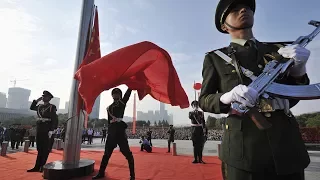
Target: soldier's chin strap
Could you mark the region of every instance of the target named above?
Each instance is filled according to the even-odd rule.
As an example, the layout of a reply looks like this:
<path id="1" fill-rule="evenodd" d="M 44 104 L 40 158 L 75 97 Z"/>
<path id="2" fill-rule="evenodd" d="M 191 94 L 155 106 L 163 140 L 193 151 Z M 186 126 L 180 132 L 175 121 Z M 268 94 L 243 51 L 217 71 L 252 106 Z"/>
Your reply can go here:
<path id="1" fill-rule="evenodd" d="M 251 25 L 240 28 L 235 27 L 231 25 L 226 22 L 224 22 L 225 25 L 232 29 L 237 30 L 248 29 L 253 27 L 253 25 Z"/>

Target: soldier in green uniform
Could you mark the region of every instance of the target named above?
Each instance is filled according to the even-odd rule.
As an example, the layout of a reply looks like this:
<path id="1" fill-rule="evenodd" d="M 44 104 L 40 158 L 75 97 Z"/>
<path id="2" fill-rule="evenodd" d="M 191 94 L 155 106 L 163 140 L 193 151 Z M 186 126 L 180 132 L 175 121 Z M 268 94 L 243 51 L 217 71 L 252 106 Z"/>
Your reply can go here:
<path id="1" fill-rule="evenodd" d="M 279 83 L 294 85 L 305 85 L 309 84 L 309 79 L 306 73 L 306 63 L 310 55 L 310 51 L 300 46 L 286 46 L 279 49 L 280 45 L 275 43 L 262 43 L 255 39 L 252 30 L 254 20 L 255 4 L 255 0 L 221 0 L 218 5 L 216 11 L 215 20 L 216 28 L 222 33 L 231 35 L 231 42 L 229 46 L 207 53 L 204 60 L 202 73 L 203 79 L 201 93 L 199 99 L 201 109 L 207 112 L 218 114 L 222 113 L 229 114 L 226 120 L 225 125 L 224 137 L 222 141 L 221 152 L 219 156 L 223 163 L 222 169 L 224 177 L 229 180 L 304 180 L 304 169 L 309 165 L 310 161 L 309 156 L 299 131 L 299 126 L 289 109 L 298 103 L 298 101 L 277 98 L 269 99 L 265 99 L 258 97 L 258 92 L 247 86 L 251 83 L 253 78 L 258 76 L 262 71 L 267 62 L 277 58 L 281 55 L 286 58 L 294 58 L 295 61 L 289 72 L 281 79 L 275 80 Z M 247 114 L 242 115 L 230 114 L 230 104 L 233 102 L 238 102 L 248 107 L 255 107 L 259 108 L 260 114 L 273 126 L 265 130 L 259 130 Z"/>
<path id="2" fill-rule="evenodd" d="M 19 149 L 20 141 L 20 132 L 19 128 L 20 124 L 13 124 L 11 128 L 10 129 L 10 134 L 11 146 L 12 150 L 17 149 Z"/>
<path id="3" fill-rule="evenodd" d="M 193 101 L 191 104 L 191 105 L 194 110 L 189 112 L 189 118 L 191 121 L 191 128 L 192 126 L 191 133 L 192 131 L 191 137 L 193 144 L 194 157 L 194 161 L 191 163 L 200 163 L 205 164 L 205 163 L 202 159 L 202 154 L 204 145 L 204 141 L 205 125 L 204 113 L 198 109 L 199 107 L 199 102 L 197 101 Z"/>
<path id="4" fill-rule="evenodd" d="M 58 118 L 56 113 L 57 109 L 55 105 L 49 103 L 53 96 L 50 92 L 46 91 L 43 91 L 43 93 L 42 97 L 38 98 L 39 99 L 33 101 L 30 107 L 31 110 L 37 111 L 38 119 L 37 117 L 36 139 L 36 145 L 38 153 L 37 156 L 36 163 L 33 169 L 27 170 L 27 172 L 41 172 L 43 171 L 43 167 L 46 163 L 48 157 L 52 147 L 53 137 L 54 132 L 56 129 L 58 125 Z M 42 104 L 36 105 L 42 100 L 44 104 Z"/>
<path id="5" fill-rule="evenodd" d="M 173 125 L 170 125 L 168 130 L 167 133 L 168 135 L 169 133 L 168 140 L 168 149 L 167 153 L 170 153 L 171 147 L 171 143 L 175 142 L 174 141 L 175 129 L 174 130 Z"/>

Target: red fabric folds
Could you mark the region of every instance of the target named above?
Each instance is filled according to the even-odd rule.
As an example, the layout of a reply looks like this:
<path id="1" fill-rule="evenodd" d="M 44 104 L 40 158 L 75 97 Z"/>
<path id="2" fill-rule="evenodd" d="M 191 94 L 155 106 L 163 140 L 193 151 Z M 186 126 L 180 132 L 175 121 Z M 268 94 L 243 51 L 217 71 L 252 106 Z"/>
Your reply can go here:
<path id="1" fill-rule="evenodd" d="M 85 57 L 79 67 L 79 69 L 83 66 L 92 62 L 97 59 L 101 58 L 100 46 L 99 33 L 99 28 L 98 11 L 96 7 L 95 9 L 94 22 L 91 34 L 91 38 L 88 43 L 90 43 L 89 44 Z M 83 101 L 79 96 L 81 95 L 78 95 L 77 110 L 77 116 L 83 108 Z M 88 114 L 89 114 L 88 112 L 85 116 L 85 118 L 84 127 L 87 128 L 88 118 L 89 120 Z"/>
<path id="2" fill-rule="evenodd" d="M 155 99 L 173 106 L 180 106 L 180 108 L 189 108 L 189 101 L 187 95 L 182 87 L 176 71 L 172 63 L 170 55 L 165 50 L 150 42 L 145 41 L 122 48 L 107 55 L 88 64 L 83 66 L 76 72 L 75 77 L 80 83 L 78 89 L 79 93 L 84 101 L 87 113 L 91 113 L 94 102 L 101 92 L 105 91 L 122 84 L 126 84 L 130 88 L 138 91 L 139 100 L 141 100 L 148 94 L 152 96 Z"/>

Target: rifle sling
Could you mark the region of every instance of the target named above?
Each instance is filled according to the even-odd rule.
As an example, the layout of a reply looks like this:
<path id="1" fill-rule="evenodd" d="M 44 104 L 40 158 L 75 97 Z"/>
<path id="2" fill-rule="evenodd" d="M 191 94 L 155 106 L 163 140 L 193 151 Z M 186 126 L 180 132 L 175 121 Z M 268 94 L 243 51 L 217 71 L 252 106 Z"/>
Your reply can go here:
<path id="1" fill-rule="evenodd" d="M 232 61 L 231 63 L 234 65 L 236 72 L 239 78 L 241 84 L 243 84 L 242 74 L 243 74 L 239 67 L 240 67 L 239 63 L 235 56 L 235 52 L 236 52 L 233 48 L 232 46 L 228 46 L 228 55 L 231 57 Z"/>

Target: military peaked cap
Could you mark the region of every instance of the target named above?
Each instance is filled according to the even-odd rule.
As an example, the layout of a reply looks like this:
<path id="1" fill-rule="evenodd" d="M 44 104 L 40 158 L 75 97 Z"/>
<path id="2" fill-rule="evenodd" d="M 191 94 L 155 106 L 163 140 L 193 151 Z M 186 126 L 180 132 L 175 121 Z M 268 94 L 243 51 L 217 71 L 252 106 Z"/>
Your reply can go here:
<path id="1" fill-rule="evenodd" d="M 222 30 L 221 27 L 221 26 L 224 22 L 231 9 L 237 5 L 242 4 L 246 5 L 251 8 L 252 11 L 255 12 L 255 6 L 256 8 L 255 0 L 220 0 L 217 6 L 215 16 L 215 23 L 217 30 L 223 33 L 227 33 L 227 32 Z"/>
<path id="2" fill-rule="evenodd" d="M 45 90 L 44 92 L 43 90 L 43 95 L 41 96 L 47 96 L 51 98 L 55 97 L 50 93 L 50 92 Z"/>

